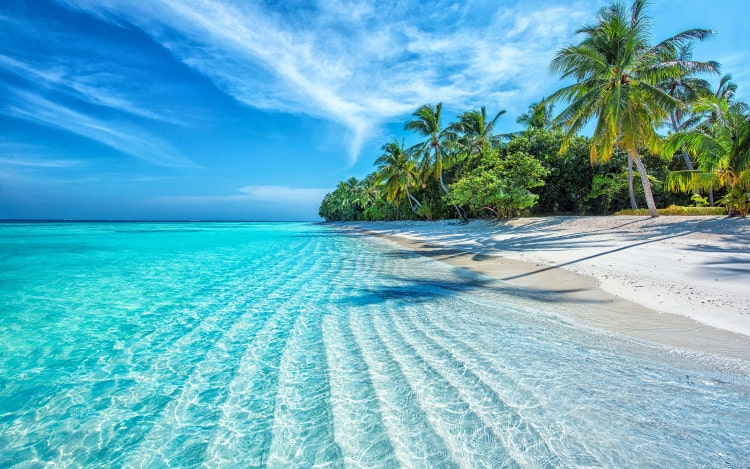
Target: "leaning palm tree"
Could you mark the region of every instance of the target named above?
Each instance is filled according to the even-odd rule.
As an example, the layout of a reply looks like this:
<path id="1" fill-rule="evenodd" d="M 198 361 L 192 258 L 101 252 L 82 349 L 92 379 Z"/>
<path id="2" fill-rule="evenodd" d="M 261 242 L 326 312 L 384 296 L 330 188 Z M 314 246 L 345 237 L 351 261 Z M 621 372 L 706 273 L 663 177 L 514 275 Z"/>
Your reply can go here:
<path id="1" fill-rule="evenodd" d="M 551 64 L 552 71 L 565 79 L 572 78 L 576 82 L 559 90 L 549 98 L 547 102 L 567 101 L 568 105 L 553 122 L 566 129 L 566 142 L 570 141 L 591 119 L 596 118 L 596 124 L 591 140 L 590 156 L 592 163 L 610 160 L 615 144 L 627 151 L 629 158 L 637 167 L 643 187 L 649 212 L 652 217 L 658 216 L 646 170 L 638 151 L 642 147 L 654 153 L 658 150 L 659 139 L 655 127 L 665 119 L 669 112 L 683 104 L 658 88 L 657 84 L 671 77 L 679 76 L 685 65 L 679 60 L 668 60 L 682 47 L 695 40 L 702 40 L 712 36 L 712 31 L 701 29 L 687 30 L 665 40 L 655 46 L 649 46 L 651 21 L 644 13 L 647 0 L 636 0 L 629 10 L 621 2 L 615 2 L 601 10 L 597 23 L 585 26 L 576 32 L 585 36 L 579 44 L 566 47 L 557 52 Z"/>
<path id="2" fill-rule="evenodd" d="M 445 144 L 452 134 L 450 130 L 441 128 L 441 120 L 442 102 L 434 106 L 423 105 L 413 113 L 414 119 L 406 123 L 405 129 L 414 131 L 426 139 L 423 143 L 417 146 L 417 150 L 422 158 L 422 167 L 425 174 L 433 173 L 443 191 L 448 196 L 449 191 L 444 181 L 443 174 L 443 167 L 448 157 Z M 459 217 L 465 222 L 466 218 L 458 205 L 453 205 Z"/>
<path id="3" fill-rule="evenodd" d="M 409 188 L 415 184 L 417 180 L 417 175 L 415 163 L 408 152 L 404 148 L 404 144 L 396 139 L 394 141 L 386 144 L 381 148 L 384 152 L 381 156 L 376 159 L 375 164 L 379 180 L 385 182 L 385 192 L 386 200 L 390 202 L 394 201 L 398 201 L 406 197 L 412 212 L 421 216 L 419 212 L 422 206 L 419 200 L 410 192 Z"/>

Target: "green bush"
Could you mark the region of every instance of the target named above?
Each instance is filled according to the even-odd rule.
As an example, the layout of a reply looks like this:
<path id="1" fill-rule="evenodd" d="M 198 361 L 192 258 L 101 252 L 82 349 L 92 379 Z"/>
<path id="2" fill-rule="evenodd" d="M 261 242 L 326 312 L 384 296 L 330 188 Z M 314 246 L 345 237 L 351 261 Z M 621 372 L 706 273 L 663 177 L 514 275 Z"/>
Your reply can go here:
<path id="1" fill-rule="evenodd" d="M 533 206 L 539 196 L 532 193 L 529 189 L 543 185 L 543 179 L 549 172 L 532 156 L 524 152 L 510 152 L 502 156 L 495 150 L 490 150 L 478 167 L 470 171 L 450 186 L 451 192 L 445 197 L 448 203 L 467 207 L 475 214 L 479 215 L 484 209 L 493 213 L 497 219 L 505 219 L 515 215 L 522 210 Z"/>
<path id="2" fill-rule="evenodd" d="M 691 200 L 697 208 L 698 207 L 705 207 L 709 206 L 709 202 L 707 198 L 702 196 L 696 193 L 691 196 Z"/>
<path id="3" fill-rule="evenodd" d="M 672 205 L 666 208 L 657 210 L 658 214 L 668 216 L 698 216 L 721 215 L 727 214 L 727 209 L 724 207 L 704 207 L 680 206 Z M 648 209 L 639 209 L 635 210 L 627 209 L 616 212 L 615 215 L 649 215 Z"/>

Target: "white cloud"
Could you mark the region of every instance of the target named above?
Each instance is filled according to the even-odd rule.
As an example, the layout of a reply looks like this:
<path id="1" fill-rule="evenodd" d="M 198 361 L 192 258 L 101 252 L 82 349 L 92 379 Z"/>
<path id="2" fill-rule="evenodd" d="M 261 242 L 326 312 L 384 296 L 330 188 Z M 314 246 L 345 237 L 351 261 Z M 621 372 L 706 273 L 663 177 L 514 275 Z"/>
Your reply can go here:
<path id="1" fill-rule="evenodd" d="M 81 71 L 80 63 L 77 68 L 69 64 L 47 64 L 43 67 L 30 64 L 5 55 L 0 54 L 0 67 L 12 72 L 17 75 L 32 82 L 37 86 L 60 91 L 89 103 L 110 108 L 136 116 L 178 125 L 183 123 L 162 113 L 158 113 L 137 104 L 112 88 L 122 85 L 123 80 L 132 80 L 132 73 L 123 73 L 127 78 L 116 76 L 111 73 L 95 70 Z"/>
<path id="2" fill-rule="evenodd" d="M 38 168 L 72 168 L 81 166 L 82 162 L 74 160 L 57 160 L 35 159 L 12 157 L 6 157 L 0 156 L 0 164 L 11 166 L 16 166 Z"/>
<path id="3" fill-rule="evenodd" d="M 40 79 L 42 82 L 57 83 L 61 82 L 65 72 L 58 67 L 49 66 L 47 70 L 41 70 L 8 56 L 0 54 L 0 67 L 13 72 L 20 76 L 27 77 L 33 81 L 38 82 Z"/>
<path id="4" fill-rule="evenodd" d="M 0 162 L 6 165 L 17 166 L 46 168 L 68 168 L 79 167 L 85 165 L 83 160 L 60 159 L 58 153 L 46 146 L 30 143 L 4 140 L 0 140 Z"/>
<path id="5" fill-rule="evenodd" d="M 519 113 L 545 92 L 544 83 L 549 81 L 547 68 L 552 51 L 571 40 L 573 28 L 579 26 L 583 12 L 596 11 L 596 0 L 581 0 L 565 6 L 557 2 L 517 2 L 511 5 L 477 1 L 426 4 L 414 1 L 388 3 L 372 1 L 346 2 L 322 1 L 315 4 L 276 6 L 287 10 L 270 10 L 258 3 L 211 0 L 170 0 L 105 2 L 100 0 L 63 0 L 68 4 L 115 22 L 129 21 L 143 29 L 188 65 L 210 77 L 224 91 L 248 106 L 293 113 L 303 113 L 331 120 L 349 128 L 349 150 L 354 162 L 362 144 L 383 124 L 426 103 L 442 102 L 458 111 L 485 104 L 491 109 L 505 108 Z"/>
<path id="6" fill-rule="evenodd" d="M 6 114 L 48 126 L 62 129 L 99 142 L 121 152 L 160 166 L 171 167 L 195 167 L 195 164 L 172 147 L 158 138 L 141 129 L 126 122 L 112 121 L 103 119 L 74 110 L 61 104 L 54 103 L 37 94 L 16 90 L 7 90 L 17 99 L 4 110 Z"/>

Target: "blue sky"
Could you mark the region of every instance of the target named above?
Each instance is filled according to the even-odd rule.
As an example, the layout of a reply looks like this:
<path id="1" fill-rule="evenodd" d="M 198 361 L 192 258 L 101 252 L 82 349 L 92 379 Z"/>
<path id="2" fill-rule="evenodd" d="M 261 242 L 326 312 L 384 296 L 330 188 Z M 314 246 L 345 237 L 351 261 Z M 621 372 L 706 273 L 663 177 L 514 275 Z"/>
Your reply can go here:
<path id="1" fill-rule="evenodd" d="M 596 0 L 438 1 L 431 2 L 325 1 L 137 0 L 20 0 L 0 3 L 0 218 L 91 219 L 316 220 L 320 199 L 340 180 L 369 173 L 383 143 L 397 136 L 416 142 L 401 129 L 411 113 L 422 104 L 443 101 L 448 120 L 459 112 L 485 105 L 490 113 L 507 110 L 498 123 L 499 132 L 518 130 L 515 119 L 532 103 L 554 91 L 561 84 L 547 69 L 554 51 L 576 40 L 574 30 L 595 20 L 597 10 L 608 2 Z M 750 87 L 750 20 L 746 0 L 686 1 L 653 0 L 648 11 L 654 22 L 654 42 L 691 27 L 715 29 L 717 37 L 694 48 L 696 60 L 718 60 L 739 86 L 739 95 L 747 100 Z"/>

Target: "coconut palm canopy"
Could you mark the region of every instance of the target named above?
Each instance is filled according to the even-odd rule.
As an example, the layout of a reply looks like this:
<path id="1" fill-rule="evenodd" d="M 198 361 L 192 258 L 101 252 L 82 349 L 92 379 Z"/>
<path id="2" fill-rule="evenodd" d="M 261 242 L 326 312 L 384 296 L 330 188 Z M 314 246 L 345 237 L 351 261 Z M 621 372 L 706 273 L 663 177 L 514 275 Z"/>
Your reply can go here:
<path id="1" fill-rule="evenodd" d="M 597 22 L 583 27 L 576 32 L 583 38 L 578 44 L 568 46 L 558 51 L 551 63 L 551 71 L 565 79 L 574 79 L 574 83 L 560 89 L 549 98 L 549 102 L 564 102 L 568 104 L 555 119 L 555 123 L 565 129 L 569 139 L 577 135 L 589 121 L 595 120 L 596 124 L 592 137 L 590 155 L 592 162 L 609 160 L 616 144 L 626 150 L 638 168 L 651 215 L 656 217 L 656 209 L 646 173 L 639 155 L 639 149 L 644 148 L 654 153 L 658 151 L 660 140 L 656 130 L 670 113 L 686 104 L 665 91 L 663 84 L 709 68 L 684 57 L 684 51 L 692 42 L 704 40 L 714 35 L 713 31 L 704 29 L 690 29 L 651 45 L 652 21 L 645 11 L 646 0 L 636 0 L 628 9 L 622 2 L 615 2 L 601 10 Z M 718 64 L 712 64 L 710 70 L 718 68 Z"/>
<path id="2" fill-rule="evenodd" d="M 708 95 L 695 101 L 692 105 L 694 112 L 703 118 L 701 124 L 692 129 L 678 132 L 669 137 L 666 148 L 669 152 L 681 149 L 694 156 L 698 162 L 698 170 L 673 172 L 668 182 L 671 189 L 686 191 L 707 191 L 711 188 L 724 186 L 744 192 L 750 190 L 750 108 L 746 103 L 733 101 L 724 97 Z"/>

